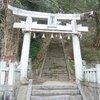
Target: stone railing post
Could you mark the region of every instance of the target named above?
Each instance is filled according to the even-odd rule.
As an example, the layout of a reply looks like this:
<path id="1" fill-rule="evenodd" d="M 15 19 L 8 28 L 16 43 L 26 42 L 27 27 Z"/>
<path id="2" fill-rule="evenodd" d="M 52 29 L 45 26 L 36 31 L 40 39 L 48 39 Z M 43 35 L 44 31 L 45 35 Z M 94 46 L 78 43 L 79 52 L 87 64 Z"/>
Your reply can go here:
<path id="1" fill-rule="evenodd" d="M 5 83 L 5 78 L 6 80 L 5 76 L 6 77 L 5 75 L 5 71 L 0 70 L 0 85 L 4 85 Z M 0 64 L 0 69 L 2 69 L 6 68 L 6 62 L 2 60 Z"/>
<path id="2" fill-rule="evenodd" d="M 97 83 L 100 84 L 100 64 L 96 64 L 96 68 L 97 74 Z"/>
<path id="3" fill-rule="evenodd" d="M 15 64 L 14 63 L 10 63 L 9 65 L 9 69 L 8 80 L 8 85 L 14 85 L 14 73 L 15 69 L 14 71 L 15 67 Z"/>

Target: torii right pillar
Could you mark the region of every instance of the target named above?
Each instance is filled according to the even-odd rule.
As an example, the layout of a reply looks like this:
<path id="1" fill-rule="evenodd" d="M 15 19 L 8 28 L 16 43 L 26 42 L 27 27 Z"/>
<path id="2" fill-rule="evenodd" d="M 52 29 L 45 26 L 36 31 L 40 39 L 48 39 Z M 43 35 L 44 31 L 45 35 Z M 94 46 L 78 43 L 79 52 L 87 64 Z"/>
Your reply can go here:
<path id="1" fill-rule="evenodd" d="M 83 75 L 82 64 L 82 59 L 81 54 L 80 43 L 78 35 L 74 34 L 76 35 L 72 35 L 73 51 L 74 56 L 75 70 L 76 80 L 77 84 L 79 81 L 83 79 Z M 77 25 L 76 20 L 72 20 L 71 24 L 72 24 L 73 33 L 78 33 L 77 29 Z"/>

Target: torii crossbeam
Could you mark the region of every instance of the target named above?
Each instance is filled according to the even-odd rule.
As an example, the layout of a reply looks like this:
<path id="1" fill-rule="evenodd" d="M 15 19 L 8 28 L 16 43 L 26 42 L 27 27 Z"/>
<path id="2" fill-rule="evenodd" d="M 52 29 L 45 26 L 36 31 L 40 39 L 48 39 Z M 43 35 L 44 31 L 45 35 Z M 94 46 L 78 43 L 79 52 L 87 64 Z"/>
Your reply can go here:
<path id="1" fill-rule="evenodd" d="M 22 46 L 21 60 L 20 64 L 21 68 L 21 81 L 27 79 L 28 62 L 29 56 L 30 42 L 31 36 L 31 32 L 37 32 L 54 33 L 70 34 L 72 35 L 73 49 L 75 65 L 76 80 L 83 79 L 82 62 L 81 52 L 80 48 L 80 44 L 78 35 L 82 32 L 86 32 L 88 31 L 88 27 L 83 26 L 80 24 L 79 26 L 77 23 L 78 20 L 81 20 L 81 14 L 63 14 L 55 13 L 57 14 L 50 13 L 38 12 L 25 10 L 8 5 L 8 7 L 13 13 L 13 14 L 18 16 L 26 20 L 22 21 L 22 19 L 20 23 L 16 22 L 15 22 L 13 26 L 15 28 L 20 28 L 24 32 L 23 47 Z M 64 25 L 59 22 L 65 21 L 63 22 L 65 23 Z M 42 21 L 43 23 L 40 22 Z"/>
<path id="2" fill-rule="evenodd" d="M 66 21 L 70 20 L 68 21 L 76 20 L 80 20 L 80 14 L 57 14 L 49 13 L 37 12 L 33 11 L 23 10 L 19 8 L 13 7 L 9 5 L 8 4 L 8 8 L 13 11 L 13 14 L 16 15 L 17 15 L 21 17 L 25 17 L 26 19 L 26 21 L 21 21 L 20 23 L 16 23 L 15 21 L 14 26 L 14 28 L 20 28 L 24 31 L 29 31 L 38 32 L 57 33 L 72 33 L 74 34 L 72 31 L 73 30 L 71 22 L 70 24 L 66 22 Z M 77 31 L 79 31 L 75 33 L 75 34 L 79 34 L 77 33 L 84 31 L 88 31 L 88 28 L 84 26 L 83 27 L 80 23 L 80 25 L 76 25 Z M 59 23 L 58 25 L 59 21 L 65 21 L 66 24 L 64 25 L 59 25 Z M 43 20 L 47 23 L 43 24 L 40 24 L 38 20 L 42 20 L 43 22 Z"/>

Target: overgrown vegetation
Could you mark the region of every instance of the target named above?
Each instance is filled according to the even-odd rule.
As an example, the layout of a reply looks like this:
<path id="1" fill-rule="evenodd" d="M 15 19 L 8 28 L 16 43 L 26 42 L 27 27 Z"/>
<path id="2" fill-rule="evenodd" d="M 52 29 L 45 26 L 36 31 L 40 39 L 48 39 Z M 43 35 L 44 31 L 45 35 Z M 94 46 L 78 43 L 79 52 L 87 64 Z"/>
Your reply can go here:
<path id="1" fill-rule="evenodd" d="M 85 46 L 82 50 L 82 55 L 83 59 L 87 61 L 89 63 L 100 63 L 100 51 L 94 48 L 85 48 Z"/>
<path id="2" fill-rule="evenodd" d="M 32 58 L 32 61 L 37 55 L 37 54 L 41 48 L 42 43 L 41 34 L 37 34 L 37 38 L 35 39 L 34 40 L 32 36 L 31 40 L 30 51 L 30 58 Z"/>

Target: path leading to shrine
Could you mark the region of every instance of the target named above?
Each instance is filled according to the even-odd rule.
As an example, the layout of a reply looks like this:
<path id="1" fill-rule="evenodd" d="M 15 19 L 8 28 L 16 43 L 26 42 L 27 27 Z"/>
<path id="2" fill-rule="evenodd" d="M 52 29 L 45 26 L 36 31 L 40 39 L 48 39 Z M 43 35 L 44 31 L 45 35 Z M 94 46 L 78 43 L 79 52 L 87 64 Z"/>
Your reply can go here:
<path id="1" fill-rule="evenodd" d="M 62 81 L 67 80 L 68 80 L 67 66 L 65 61 L 63 48 L 62 43 L 60 39 L 52 39 L 47 52 L 47 55 L 43 70 L 42 75 L 41 79 L 42 78 L 48 80 L 64 80 Z"/>
<path id="2" fill-rule="evenodd" d="M 51 41 L 48 47 L 47 54 L 46 53 L 45 61 L 42 63 L 44 63 L 41 68 L 39 76 L 39 80 L 42 80 L 43 82 L 46 81 L 68 81 L 69 79 L 68 69 L 67 67 L 66 60 L 68 59 L 65 59 L 64 49 L 63 47 L 62 40 L 58 38 L 54 39 L 51 39 Z M 34 75 L 33 77 L 35 77 Z"/>

